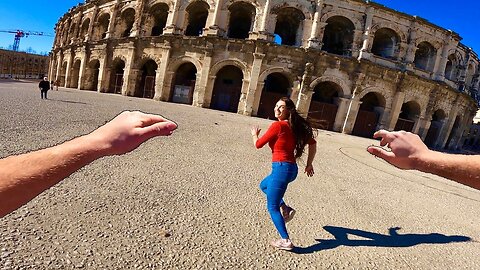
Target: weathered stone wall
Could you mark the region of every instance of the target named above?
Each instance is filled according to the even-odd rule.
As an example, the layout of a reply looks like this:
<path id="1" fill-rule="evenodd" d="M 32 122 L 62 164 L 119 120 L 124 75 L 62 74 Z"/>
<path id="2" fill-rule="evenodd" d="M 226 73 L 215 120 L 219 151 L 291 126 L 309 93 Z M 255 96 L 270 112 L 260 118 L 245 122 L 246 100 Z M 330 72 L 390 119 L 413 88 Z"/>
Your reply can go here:
<path id="1" fill-rule="evenodd" d="M 279 96 L 288 95 L 297 103 L 298 111 L 321 127 L 346 133 L 369 137 L 375 129 L 406 129 L 419 134 L 432 147 L 461 148 L 461 138 L 477 109 L 479 82 L 479 58 L 473 51 L 461 44 L 459 35 L 434 25 L 423 19 L 400 13 L 380 5 L 359 0 L 280 1 L 276 0 L 252 1 L 219 0 L 199 1 L 140 0 L 134 1 L 91 1 L 72 9 L 57 22 L 51 72 L 51 77 L 56 77 L 67 87 L 117 93 L 228 111 L 271 118 L 271 105 Z"/>

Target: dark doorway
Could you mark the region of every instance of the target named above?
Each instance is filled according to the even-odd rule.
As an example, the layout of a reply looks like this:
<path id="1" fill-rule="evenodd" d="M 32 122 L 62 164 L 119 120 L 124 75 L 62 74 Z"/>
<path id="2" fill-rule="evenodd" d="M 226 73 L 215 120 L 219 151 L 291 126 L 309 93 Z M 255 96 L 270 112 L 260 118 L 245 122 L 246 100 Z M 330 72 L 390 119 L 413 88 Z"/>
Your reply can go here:
<path id="1" fill-rule="evenodd" d="M 446 116 L 443 110 L 437 110 L 432 116 L 430 127 L 425 138 L 425 144 L 430 148 L 436 148 L 438 139 L 438 137 L 443 126 L 443 123 Z"/>
<path id="2" fill-rule="evenodd" d="M 255 7 L 249 3 L 243 2 L 236 2 L 229 7 L 230 15 L 228 34 L 229 38 L 241 39 L 245 39 L 249 37 L 249 32 L 251 31 L 253 19 L 255 18 Z"/>
<path id="3" fill-rule="evenodd" d="M 331 82 L 321 82 L 314 88 L 314 92 L 312 96 L 312 100 L 310 104 L 308 116 L 307 118 L 313 127 L 321 129 L 329 130 L 333 130 L 333 128 L 337 112 L 338 107 L 335 103 L 335 100 L 339 95 L 342 91 L 341 87 L 335 83 Z"/>
<path id="4" fill-rule="evenodd" d="M 414 126 L 419 116 L 420 112 L 420 106 L 414 101 L 409 101 L 411 102 L 404 103 L 402 106 L 401 111 L 394 129 L 396 131 L 403 130 L 409 132 L 413 131 Z"/>
<path id="5" fill-rule="evenodd" d="M 135 96 L 138 97 L 149 98 L 153 98 L 155 93 L 155 85 L 156 71 L 158 67 L 158 66 L 154 60 L 148 60 L 142 67 L 140 71 L 140 83 L 138 84 L 137 91 L 135 91 Z"/>
<path id="6" fill-rule="evenodd" d="M 216 77 L 213 91 L 211 104 L 210 108 L 223 111 L 234 112 L 238 112 L 238 106 L 240 98 L 243 81 L 243 72 L 238 67 L 232 66 L 225 66 L 217 73 Z"/>
<path id="7" fill-rule="evenodd" d="M 208 4 L 202 1 L 195 1 L 186 8 L 188 21 L 185 33 L 186 36 L 201 36 L 205 27 L 208 16 L 208 11 L 209 7 Z"/>
<path id="8" fill-rule="evenodd" d="M 377 126 L 380 115 L 376 109 L 379 107 L 383 107 L 383 103 L 377 93 L 371 92 L 367 94 L 360 100 L 362 103 L 359 108 L 357 116 L 352 133 L 354 135 L 368 138 L 372 138 Z"/>
<path id="9" fill-rule="evenodd" d="M 110 83 L 109 92 L 112 93 L 121 94 L 122 90 L 124 73 L 125 63 L 124 61 L 120 59 L 116 59 L 114 62 L 111 76 Z"/>
<path id="10" fill-rule="evenodd" d="M 333 16 L 326 21 L 327 25 L 324 33 L 322 50 L 326 51 L 333 54 L 348 56 L 351 56 L 354 33 L 355 28 L 354 25 L 348 18 L 340 16 Z"/>
<path id="11" fill-rule="evenodd" d="M 303 13 L 299 10 L 295 8 L 289 7 L 279 9 L 276 13 L 277 15 L 277 20 L 274 33 L 280 36 L 282 45 L 296 46 L 300 46 L 302 41 L 303 28 L 303 24 L 305 17 Z"/>
<path id="12" fill-rule="evenodd" d="M 279 73 L 273 73 L 268 75 L 265 81 L 261 96 L 261 97 L 257 114 L 258 117 L 270 119 L 276 119 L 273 111 L 276 103 L 281 97 L 290 96 L 292 86 L 290 82 L 283 74 Z"/>
<path id="13" fill-rule="evenodd" d="M 174 77 L 171 91 L 171 102 L 187 104 L 192 104 L 193 100 L 193 95 L 195 87 L 197 70 L 194 64 L 189 62 L 181 65 L 177 70 Z"/>
<path id="14" fill-rule="evenodd" d="M 151 18 L 153 25 L 151 29 L 151 36 L 158 36 L 162 34 L 163 34 L 163 29 L 165 28 L 167 20 L 169 9 L 168 5 L 164 3 L 158 3 L 160 4 L 155 4 L 150 10 Z"/>

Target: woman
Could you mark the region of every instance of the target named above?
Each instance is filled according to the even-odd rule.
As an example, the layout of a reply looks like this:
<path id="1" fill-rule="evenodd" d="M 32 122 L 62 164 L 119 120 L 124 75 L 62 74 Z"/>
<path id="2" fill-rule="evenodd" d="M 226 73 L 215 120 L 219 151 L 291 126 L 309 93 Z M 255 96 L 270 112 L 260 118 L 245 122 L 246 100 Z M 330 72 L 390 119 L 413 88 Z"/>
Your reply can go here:
<path id="1" fill-rule="evenodd" d="M 295 180 L 298 173 L 298 168 L 295 160 L 302 156 L 306 144 L 309 144 L 307 163 L 305 168 L 305 172 L 309 178 L 314 175 L 314 171 L 312 163 L 316 152 L 316 142 L 313 137 L 313 130 L 309 123 L 299 115 L 292 100 L 286 97 L 282 97 L 276 104 L 274 110 L 275 116 L 279 121 L 272 124 L 263 136 L 259 138 L 260 129 L 257 127 L 252 127 L 251 132 L 254 144 L 257 149 L 263 147 L 267 142 L 272 150 L 272 173 L 261 182 L 260 187 L 267 197 L 267 207 L 274 224 L 282 239 L 275 240 L 271 243 L 275 248 L 286 250 L 292 250 L 294 246 L 289 237 L 285 224 L 292 219 L 295 213 L 294 209 L 290 207 L 282 200 L 289 183 Z"/>

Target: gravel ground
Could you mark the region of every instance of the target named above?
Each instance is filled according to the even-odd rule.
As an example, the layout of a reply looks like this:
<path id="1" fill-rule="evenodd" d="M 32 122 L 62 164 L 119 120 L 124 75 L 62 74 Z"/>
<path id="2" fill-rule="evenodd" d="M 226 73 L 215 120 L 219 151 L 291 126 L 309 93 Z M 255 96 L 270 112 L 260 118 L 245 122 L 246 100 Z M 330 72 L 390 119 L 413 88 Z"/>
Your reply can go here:
<path id="1" fill-rule="evenodd" d="M 480 192 L 436 176 L 410 171 L 401 171 L 367 154 L 365 147 L 377 141 L 320 130 L 318 137 L 318 152 L 315 162 L 316 176 L 309 178 L 302 174 L 288 188 L 286 201 L 297 209 L 297 214 L 288 227 L 292 240 L 298 247 L 292 252 L 276 251 L 268 245 L 270 241 L 278 237 L 266 211 L 265 200 L 258 188 L 259 181 L 269 173 L 271 156 L 268 147 L 257 151 L 251 144 L 249 126 L 258 125 L 265 131 L 271 121 L 223 112 L 143 99 L 62 88 L 58 91 L 49 91 L 49 100 L 41 100 L 36 84 L 4 81 L 0 83 L 1 121 L 0 157 L 50 146 L 89 132 L 107 121 L 123 110 L 137 110 L 160 114 L 178 122 L 179 128 L 172 137 L 153 139 L 127 155 L 103 158 L 78 171 L 58 185 L 45 192 L 12 214 L 0 219 L 0 269 L 328 269 L 478 269 L 480 262 Z"/>

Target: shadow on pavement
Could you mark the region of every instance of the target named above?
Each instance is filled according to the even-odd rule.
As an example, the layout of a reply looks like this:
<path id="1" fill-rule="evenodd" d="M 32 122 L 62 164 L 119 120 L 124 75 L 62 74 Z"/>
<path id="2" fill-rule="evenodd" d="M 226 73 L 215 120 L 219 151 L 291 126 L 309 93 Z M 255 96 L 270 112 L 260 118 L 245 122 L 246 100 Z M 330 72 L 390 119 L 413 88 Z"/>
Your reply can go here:
<path id="1" fill-rule="evenodd" d="M 83 102 L 69 101 L 65 100 L 53 99 L 49 98 L 46 100 L 50 101 L 59 102 L 67 103 L 78 104 L 87 105 L 87 103 Z"/>
<path id="2" fill-rule="evenodd" d="M 314 239 L 320 243 L 307 247 L 295 247 L 291 252 L 298 254 L 306 254 L 334 248 L 341 246 L 353 246 L 392 247 L 409 247 L 421 244 L 443 244 L 457 242 L 465 242 L 473 240 L 469 237 L 456 235 L 449 236 L 437 233 L 423 234 L 398 234 L 399 227 L 389 228 L 389 235 L 385 235 L 356 229 L 332 226 L 324 226 L 324 229 L 333 235 L 335 239 Z M 352 235 L 362 239 L 348 239 L 348 235 Z"/>

